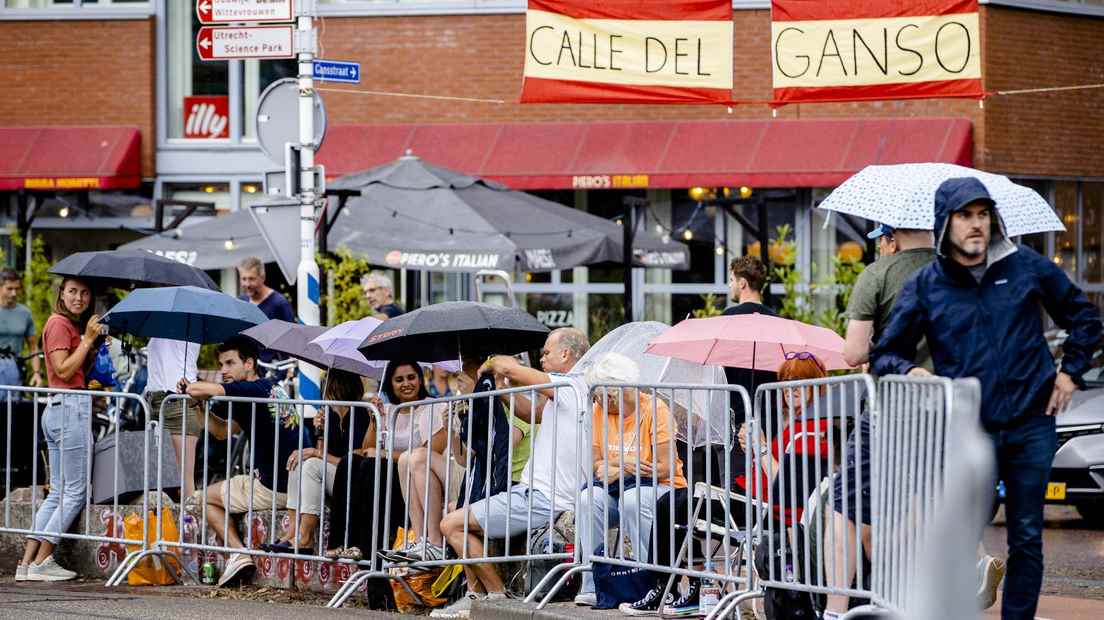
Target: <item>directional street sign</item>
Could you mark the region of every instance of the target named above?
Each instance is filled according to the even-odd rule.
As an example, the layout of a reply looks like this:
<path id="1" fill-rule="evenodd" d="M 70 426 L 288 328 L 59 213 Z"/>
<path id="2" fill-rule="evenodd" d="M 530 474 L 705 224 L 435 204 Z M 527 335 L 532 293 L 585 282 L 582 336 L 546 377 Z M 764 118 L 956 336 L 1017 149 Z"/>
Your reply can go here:
<path id="1" fill-rule="evenodd" d="M 268 59 L 293 58 L 295 54 L 292 25 L 280 26 L 200 27 L 196 41 L 196 48 L 201 60 L 208 61 L 239 59 Z"/>
<path id="2" fill-rule="evenodd" d="M 315 59 L 313 62 L 313 78 L 317 80 L 357 84 L 360 83 L 360 63 L 355 62 Z"/>
<path id="3" fill-rule="evenodd" d="M 294 20 L 293 5 L 293 0 L 196 0 L 196 12 L 200 22 L 204 24 L 211 24 L 233 22 L 289 22 Z"/>

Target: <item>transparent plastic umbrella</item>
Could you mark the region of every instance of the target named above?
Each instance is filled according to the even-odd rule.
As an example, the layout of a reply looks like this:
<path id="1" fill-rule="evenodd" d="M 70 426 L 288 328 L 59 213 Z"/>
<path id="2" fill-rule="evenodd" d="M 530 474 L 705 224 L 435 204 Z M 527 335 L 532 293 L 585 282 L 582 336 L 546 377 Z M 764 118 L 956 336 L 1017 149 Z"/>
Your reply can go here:
<path id="1" fill-rule="evenodd" d="M 627 323 L 610 332 L 591 347 L 587 353 L 577 362 L 571 374 L 582 374 L 605 353 L 618 352 L 634 360 L 640 365 L 640 382 L 647 384 L 668 383 L 723 386 L 727 384 L 723 368 L 719 366 L 706 365 L 645 353 L 645 348 L 649 342 L 668 329 L 668 325 L 652 321 Z M 716 390 L 657 390 L 657 395 L 669 404 L 675 418 L 677 438 L 696 448 L 707 444 L 724 445 L 724 434 L 727 427 L 729 397 L 727 392 Z"/>

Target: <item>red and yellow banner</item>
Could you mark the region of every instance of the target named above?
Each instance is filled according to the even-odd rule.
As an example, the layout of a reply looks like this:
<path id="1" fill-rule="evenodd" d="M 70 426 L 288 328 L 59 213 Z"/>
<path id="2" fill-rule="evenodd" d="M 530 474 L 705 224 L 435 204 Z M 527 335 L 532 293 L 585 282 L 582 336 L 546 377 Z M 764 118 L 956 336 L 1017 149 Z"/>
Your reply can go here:
<path id="1" fill-rule="evenodd" d="M 977 0 L 831 0 L 772 0 L 772 25 L 771 46 L 774 98 L 776 104 L 811 102 L 982 96 L 980 31 Z"/>
<path id="2" fill-rule="evenodd" d="M 521 101 L 525 103 L 721 103 L 730 101 L 733 82 L 733 28 L 731 0 L 673 0 L 644 2 L 636 0 L 529 0 L 527 13 L 524 77 Z"/>

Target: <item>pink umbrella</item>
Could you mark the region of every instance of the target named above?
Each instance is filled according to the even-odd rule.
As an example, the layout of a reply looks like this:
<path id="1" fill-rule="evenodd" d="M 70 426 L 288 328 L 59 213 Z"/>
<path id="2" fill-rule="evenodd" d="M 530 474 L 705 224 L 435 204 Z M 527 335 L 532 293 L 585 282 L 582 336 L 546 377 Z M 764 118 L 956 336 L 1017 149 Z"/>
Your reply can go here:
<path id="1" fill-rule="evenodd" d="M 785 360 L 786 353 L 807 352 L 814 354 L 827 371 L 852 368 L 843 358 L 844 340 L 832 330 L 783 318 L 754 313 L 685 320 L 667 330 L 651 341 L 645 349 L 647 353 L 671 357 L 701 364 L 765 370 L 777 370 Z"/>

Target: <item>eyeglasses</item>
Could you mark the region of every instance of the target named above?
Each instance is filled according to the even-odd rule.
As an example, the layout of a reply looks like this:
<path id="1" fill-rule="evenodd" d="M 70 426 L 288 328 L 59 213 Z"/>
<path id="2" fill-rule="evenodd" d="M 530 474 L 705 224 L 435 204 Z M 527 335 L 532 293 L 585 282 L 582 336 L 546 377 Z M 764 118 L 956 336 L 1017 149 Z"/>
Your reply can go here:
<path id="1" fill-rule="evenodd" d="M 805 351 L 794 351 L 792 352 L 786 352 L 784 357 L 787 361 L 796 359 L 801 360 L 812 360 L 822 371 L 826 372 L 825 368 L 818 358 L 812 353 Z"/>

